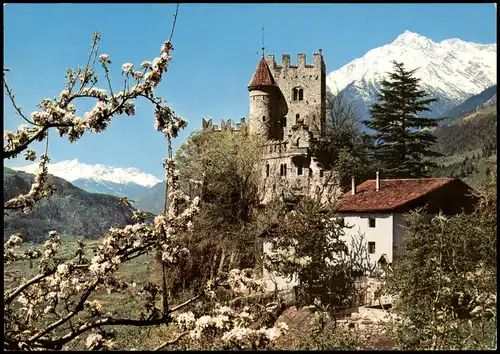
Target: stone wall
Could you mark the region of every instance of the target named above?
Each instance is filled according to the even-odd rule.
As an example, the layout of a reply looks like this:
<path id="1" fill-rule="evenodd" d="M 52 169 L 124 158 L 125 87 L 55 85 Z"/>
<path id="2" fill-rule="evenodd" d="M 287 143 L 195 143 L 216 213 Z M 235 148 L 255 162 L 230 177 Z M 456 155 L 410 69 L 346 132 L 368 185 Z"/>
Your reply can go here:
<path id="1" fill-rule="evenodd" d="M 290 65 L 290 54 L 283 54 L 281 66 L 275 63 L 274 55 L 268 55 L 266 59 L 270 70 L 285 99 L 288 106 L 288 111 L 286 115 L 286 131 L 290 130 L 292 126 L 296 125 L 298 119 L 303 121 L 316 134 L 322 130 L 325 118 L 326 69 L 321 52 L 313 53 L 313 65 L 306 64 L 306 55 L 302 53 L 298 54 L 297 59 L 297 65 Z M 293 100 L 293 88 L 299 88 L 303 89 L 303 100 Z"/>

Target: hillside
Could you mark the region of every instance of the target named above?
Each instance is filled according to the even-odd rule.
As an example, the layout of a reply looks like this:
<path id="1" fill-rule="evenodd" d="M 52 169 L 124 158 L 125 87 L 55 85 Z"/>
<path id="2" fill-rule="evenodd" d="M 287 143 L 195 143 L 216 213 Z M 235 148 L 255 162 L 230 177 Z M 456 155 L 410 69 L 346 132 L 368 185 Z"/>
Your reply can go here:
<path id="1" fill-rule="evenodd" d="M 480 93 L 469 98 L 462 103 L 451 109 L 443 113 L 443 117 L 448 117 L 450 118 L 442 121 L 442 125 L 446 125 L 456 118 L 460 117 L 464 117 L 475 112 L 477 110 L 484 107 L 493 105 L 493 100 L 496 96 L 497 86 L 493 85 Z"/>
<path id="2" fill-rule="evenodd" d="M 21 232 L 25 241 L 41 242 L 46 238 L 49 231 L 56 230 L 63 236 L 81 236 L 91 238 L 102 236 L 112 226 L 116 227 L 134 223 L 132 219 L 132 209 L 123 205 L 119 205 L 119 198 L 109 195 L 89 193 L 75 186 L 61 178 L 50 175 L 49 182 L 57 189 L 51 197 L 41 200 L 30 214 L 24 215 L 18 212 L 9 212 L 4 217 L 4 239 L 15 232 Z M 17 171 L 4 167 L 4 202 L 22 193 L 28 192 L 34 179 L 34 175 Z"/>
<path id="3" fill-rule="evenodd" d="M 476 112 L 464 117 L 459 118 L 444 126 L 438 127 L 435 131 L 437 139 L 437 143 L 435 149 L 445 155 L 435 160 L 440 166 L 432 172 L 432 177 L 457 177 L 462 179 L 471 186 L 475 188 L 479 187 L 485 176 L 487 170 L 496 170 L 497 144 L 497 117 L 496 106 L 490 105 L 480 109 Z"/>

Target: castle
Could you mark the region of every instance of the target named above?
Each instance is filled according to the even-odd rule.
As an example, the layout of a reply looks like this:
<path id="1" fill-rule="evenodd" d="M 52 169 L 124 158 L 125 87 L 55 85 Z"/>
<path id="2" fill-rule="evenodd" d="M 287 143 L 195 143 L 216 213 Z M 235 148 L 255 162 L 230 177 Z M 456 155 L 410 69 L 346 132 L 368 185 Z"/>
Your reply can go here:
<path id="1" fill-rule="evenodd" d="M 323 130 L 325 121 L 326 69 L 321 49 L 313 54 L 313 65 L 306 64 L 306 54 L 299 53 L 297 65 L 290 65 L 290 54 L 283 54 L 281 65 L 276 64 L 274 55 L 262 56 L 255 72 L 248 86 L 250 102 L 250 109 L 248 122 L 243 119 L 233 130 L 230 120 L 222 122 L 220 129 L 212 124 L 211 120 L 203 120 L 203 129 L 240 131 L 245 130 L 250 134 L 259 135 L 265 139 L 262 158 L 262 191 L 264 204 L 275 197 L 303 195 L 319 196 L 324 202 L 339 192 L 334 176 L 328 171 L 322 171 L 312 151 L 312 146 Z"/>

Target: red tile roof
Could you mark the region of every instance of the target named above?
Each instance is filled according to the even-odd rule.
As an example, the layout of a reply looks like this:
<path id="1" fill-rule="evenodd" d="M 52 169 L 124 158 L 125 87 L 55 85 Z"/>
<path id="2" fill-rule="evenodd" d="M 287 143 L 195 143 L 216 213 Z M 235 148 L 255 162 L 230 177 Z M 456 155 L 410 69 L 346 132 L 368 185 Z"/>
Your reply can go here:
<path id="1" fill-rule="evenodd" d="M 254 74 L 248 86 L 248 88 L 263 86 L 272 86 L 276 85 L 275 81 L 266 62 L 264 58 L 262 57 Z"/>
<path id="2" fill-rule="evenodd" d="M 372 180 L 364 181 L 361 185 L 357 186 L 355 195 L 350 191 L 343 195 L 337 207 L 337 211 L 342 212 L 376 212 L 394 210 L 402 207 L 406 204 L 441 188 L 446 185 L 458 180 L 454 178 L 424 178 L 422 179 L 381 179 L 379 191 L 376 191 L 376 181 Z"/>

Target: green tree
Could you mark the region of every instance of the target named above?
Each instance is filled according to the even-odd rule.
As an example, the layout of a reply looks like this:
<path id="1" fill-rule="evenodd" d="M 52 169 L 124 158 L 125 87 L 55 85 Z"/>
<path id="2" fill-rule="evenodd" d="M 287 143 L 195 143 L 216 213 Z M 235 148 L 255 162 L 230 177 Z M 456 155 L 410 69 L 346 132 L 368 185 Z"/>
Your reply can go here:
<path id="1" fill-rule="evenodd" d="M 361 182 L 374 176 L 376 168 L 371 157 L 371 150 L 370 141 L 361 131 L 361 123 L 356 112 L 356 107 L 350 102 L 340 93 L 336 95 L 327 94 L 326 107 L 326 116 L 325 125 L 321 135 L 312 148 L 313 152 L 317 157 L 318 162 L 325 170 L 333 170 L 339 178 L 340 186 L 342 190 L 350 189 L 351 176 L 355 176 L 357 181 Z"/>
<path id="2" fill-rule="evenodd" d="M 255 266 L 262 248 L 256 241 L 256 211 L 260 203 L 259 185 L 261 169 L 261 142 L 258 137 L 226 131 L 205 131 L 194 132 L 176 152 L 176 159 L 179 172 L 179 188 L 188 195 L 201 195 L 200 211 L 193 221 L 192 232 L 186 233 L 186 243 L 190 245 L 191 257 L 185 264 L 171 271 L 172 292 L 178 292 L 196 288 L 219 271 L 225 272 L 235 267 L 246 268 Z"/>
<path id="3" fill-rule="evenodd" d="M 382 87 L 378 96 L 379 103 L 373 104 L 370 113 L 373 119 L 362 121 L 366 126 L 376 132 L 368 135 L 373 139 L 375 157 L 382 167 L 382 171 L 386 177 L 398 177 L 403 178 L 414 177 L 419 178 L 427 175 L 429 168 L 437 166 L 430 158 L 440 156 L 440 154 L 430 149 L 436 143 L 436 137 L 430 129 L 438 126 L 439 118 L 423 118 L 418 116 L 422 112 L 431 110 L 426 106 L 438 100 L 431 98 L 426 98 L 427 94 L 419 86 L 420 79 L 414 77 L 417 68 L 409 71 L 404 68 L 404 64 L 393 61 L 394 67 L 394 72 L 388 74 L 390 79 L 382 81 Z"/>
<path id="4" fill-rule="evenodd" d="M 496 347 L 496 236 L 497 232 L 496 195 L 496 176 L 490 174 L 483 187 L 476 192 L 476 205 L 473 214 L 460 214 L 450 217 L 438 215 L 429 222 L 424 212 L 420 211 L 407 214 L 407 229 L 404 235 L 404 244 L 405 256 L 393 266 L 393 270 L 385 277 L 384 292 L 393 296 L 393 311 L 400 316 L 393 331 L 400 347 L 407 349 L 491 349 Z"/>
<path id="5" fill-rule="evenodd" d="M 311 304 L 319 299 L 322 304 L 328 304 L 331 310 L 344 307 L 350 304 L 354 291 L 354 267 L 347 259 L 348 247 L 342 239 L 344 233 L 341 221 L 335 217 L 333 209 L 326 208 L 315 200 L 308 198 L 302 198 L 292 210 L 287 213 L 285 208 L 278 206 L 276 210 L 280 210 L 276 218 L 269 218 L 277 221 L 271 242 L 271 252 L 267 257 L 267 267 L 272 270 L 278 275 L 286 277 L 296 276 L 300 283 L 300 299 L 307 304 Z"/>

